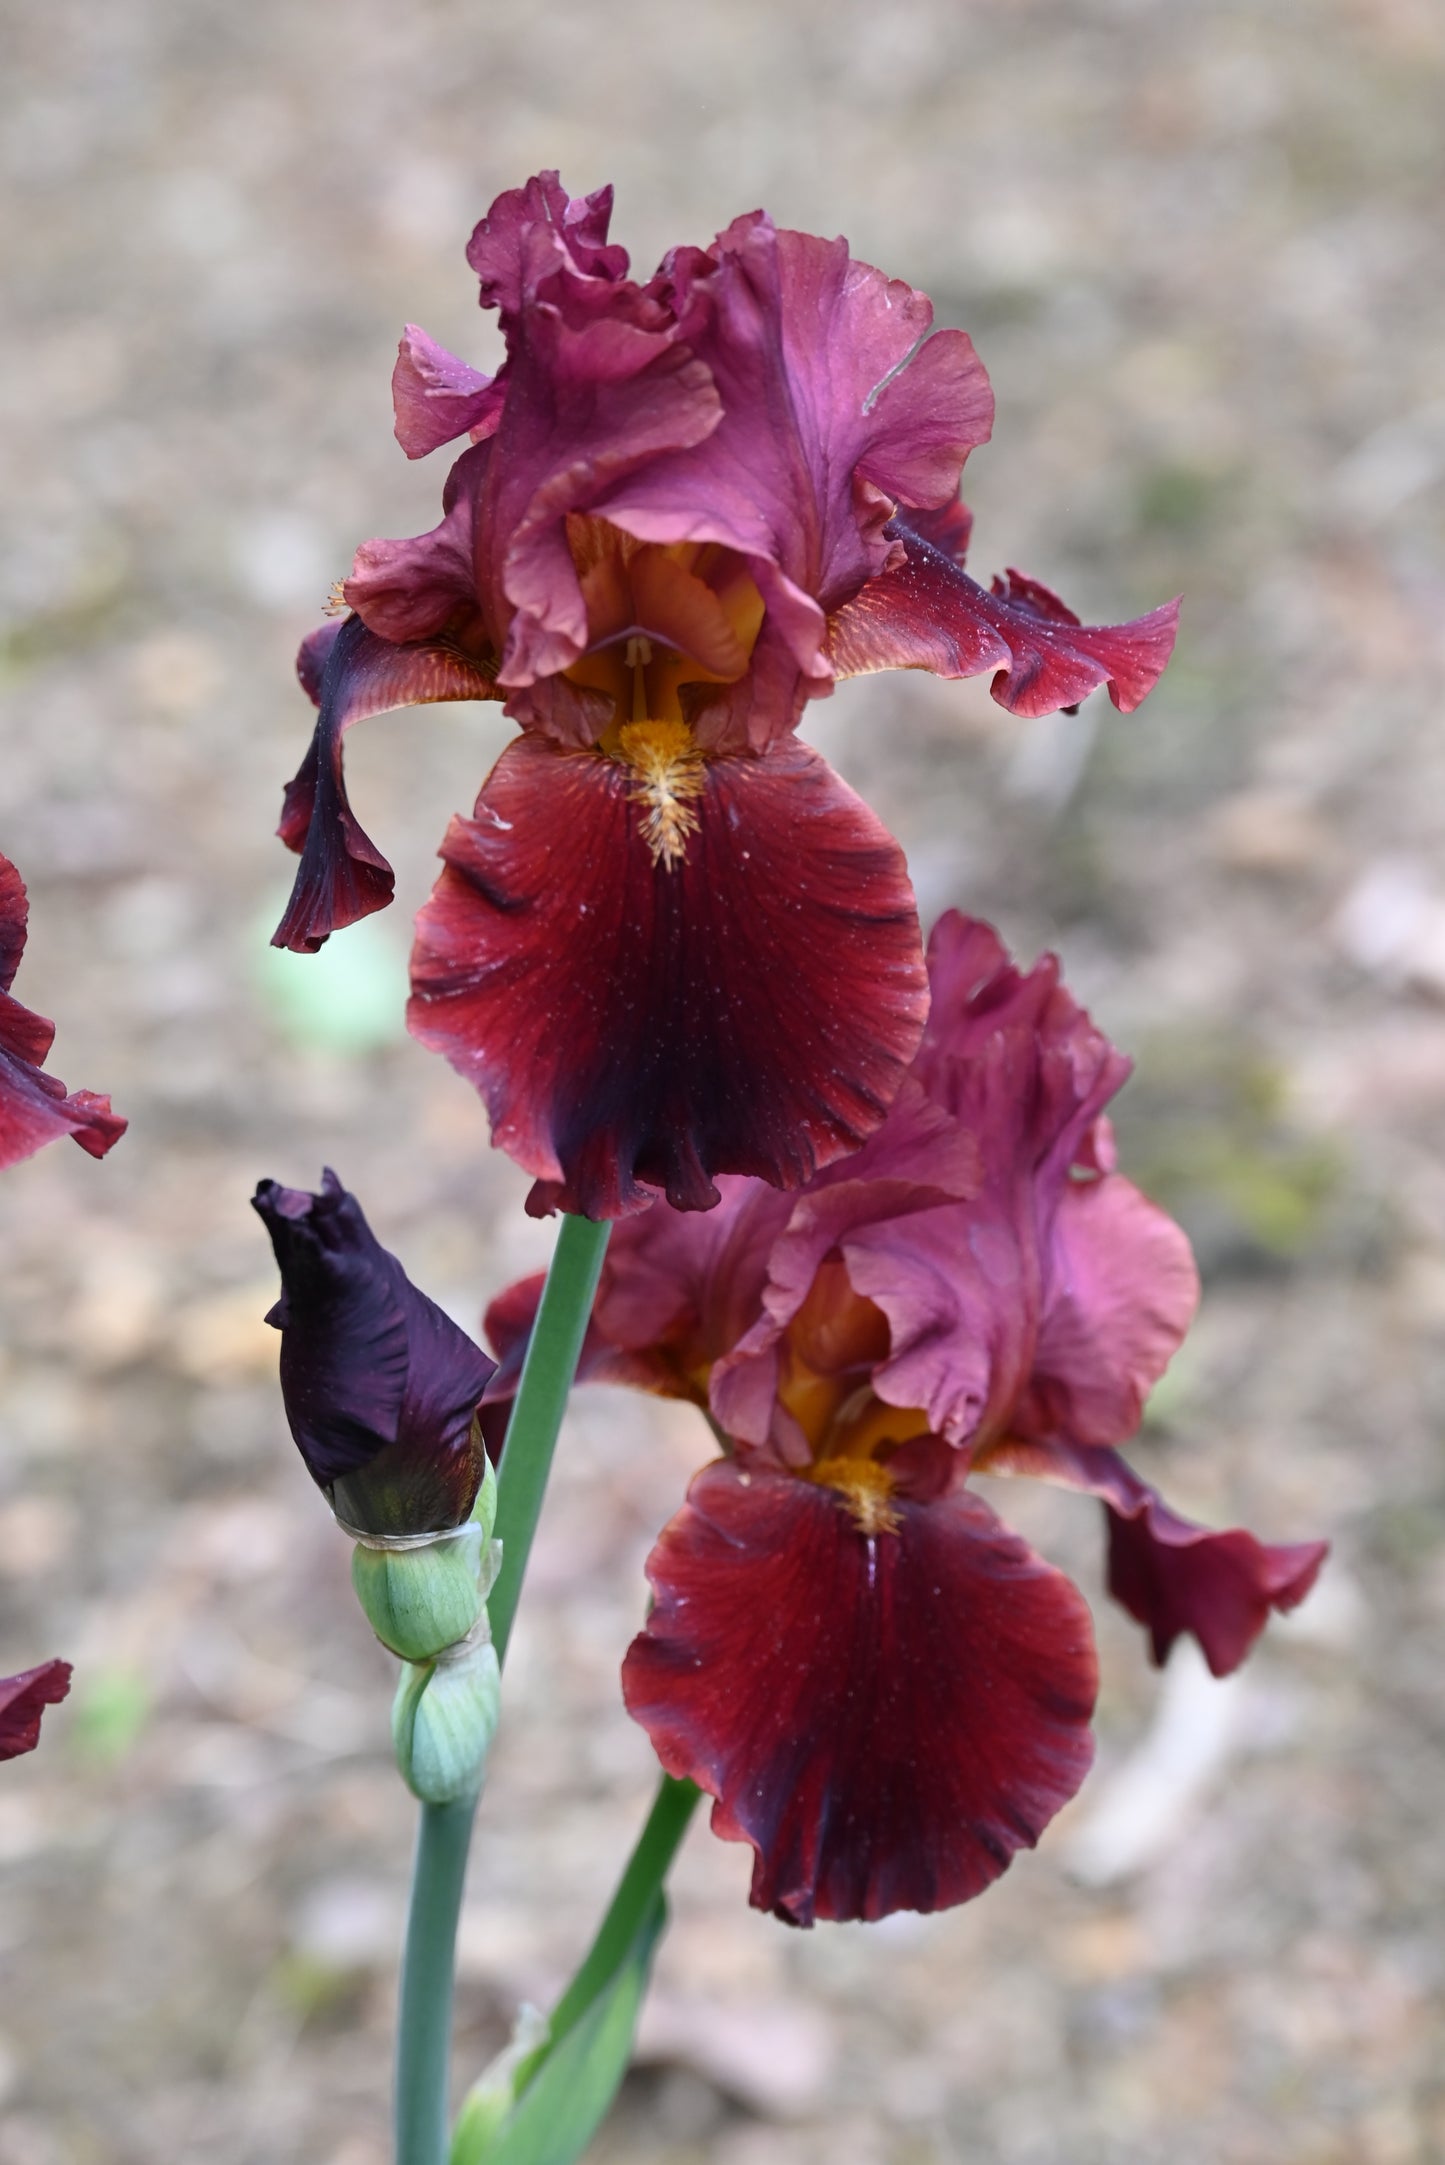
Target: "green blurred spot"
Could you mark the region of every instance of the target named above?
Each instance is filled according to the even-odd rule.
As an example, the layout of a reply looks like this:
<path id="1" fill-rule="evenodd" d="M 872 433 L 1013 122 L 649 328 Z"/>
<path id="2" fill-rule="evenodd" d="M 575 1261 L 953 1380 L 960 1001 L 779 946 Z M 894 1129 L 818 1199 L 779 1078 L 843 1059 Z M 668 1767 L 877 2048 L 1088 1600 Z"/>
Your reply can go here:
<path id="1" fill-rule="evenodd" d="M 1181 534 L 1192 533 L 1204 525 L 1220 501 L 1225 477 L 1214 471 L 1183 463 L 1163 463 L 1147 470 L 1140 481 L 1137 498 L 1138 521 L 1147 531 Z"/>
<path id="2" fill-rule="evenodd" d="M 143 1729 L 152 1709 L 149 1683 L 135 1671 L 116 1668 L 78 1674 L 72 1700 L 71 1734 L 75 1751 L 100 1765 L 115 1765 L 128 1754 Z"/>
<path id="3" fill-rule="evenodd" d="M 328 1962 L 314 1955 L 294 1949 L 282 1955 L 271 1969 L 270 1983 L 276 1997 L 303 2027 L 349 2014 L 366 1986 L 365 1976 L 358 1970 Z"/>
<path id="4" fill-rule="evenodd" d="M 256 976 L 261 997 L 285 1034 L 297 1045 L 332 1052 L 363 1052 L 399 1042 L 405 1035 L 405 1007 L 409 990 L 407 940 L 395 916 L 380 912 L 333 935 L 316 955 L 299 955 L 269 946 L 270 936 L 285 904 L 281 895 L 257 929 L 253 950 L 257 953 Z"/>
<path id="5" fill-rule="evenodd" d="M 1287 1075 L 1246 1036 L 1218 1029 L 1206 1034 L 1191 1030 L 1163 1034 L 1141 1048 L 1137 1071 L 1120 1107 L 1121 1161 L 1132 1179 L 1185 1225 L 1206 1269 L 1250 1260 L 1289 1261 L 1303 1255 L 1321 1240 L 1347 1172 L 1343 1151 L 1336 1140 L 1300 1132 L 1289 1119 Z"/>

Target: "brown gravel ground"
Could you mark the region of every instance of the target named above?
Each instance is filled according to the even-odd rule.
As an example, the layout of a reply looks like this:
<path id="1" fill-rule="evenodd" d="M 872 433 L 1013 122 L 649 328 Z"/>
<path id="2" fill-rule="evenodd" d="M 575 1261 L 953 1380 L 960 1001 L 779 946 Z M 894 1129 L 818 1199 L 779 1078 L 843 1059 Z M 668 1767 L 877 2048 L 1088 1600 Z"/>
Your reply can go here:
<path id="1" fill-rule="evenodd" d="M 334 1161 L 419 1278 L 468 1316 L 544 1245 L 464 1086 L 398 1030 L 406 932 L 448 814 L 468 802 L 507 726 L 476 706 L 392 717 L 353 741 L 357 805 L 398 865 L 401 906 L 305 970 L 264 947 L 289 875 L 270 830 L 309 726 L 290 655 L 358 538 L 432 524 L 442 461 L 410 469 L 390 440 L 387 375 L 403 318 L 484 359 L 461 244 L 494 191 L 551 162 L 577 189 L 617 181 L 620 231 L 640 262 L 760 201 L 926 287 L 975 336 L 1000 395 L 996 440 L 970 467 L 981 566 L 1018 562 L 1105 618 L 1188 593 L 1177 662 L 1142 714 L 1014 723 L 975 686 L 878 679 L 811 711 L 809 731 L 906 840 L 927 915 L 955 902 L 994 916 L 1023 951 L 1055 943 L 1102 1022 L 1142 1059 L 1121 1122 L 1130 1164 L 1191 1226 L 1208 1276 L 1204 1316 L 1140 1452 L 1186 1508 L 1336 1545 L 1320 1593 L 1225 1693 L 1180 1666 L 1159 1681 L 1128 1626 L 1104 1613 L 1100 1766 L 1077 1806 L 980 1904 L 942 1917 L 796 1935 L 745 1908 L 746 1857 L 699 1830 L 684 1857 L 643 2054 L 596 2156 L 639 2164 L 1404 2165 L 1444 2157 L 1445 1492 L 1438 1406 L 1445 1369 L 1445 869 L 1441 863 L 1445 16 L 1427 0 L 1083 0 L 1077 5 L 711 0 L 567 7 L 12 0 L 0 10 L 4 239 L 0 841 L 31 881 L 36 922 L 20 991 L 60 1022 L 60 1073 L 113 1093 L 132 1131 L 102 1167 L 61 1146 L 7 1175 L 0 1200 L 2 1669 L 67 1651 L 77 1690 L 0 1789 L 0 2165 L 383 2165 L 394 1962 L 412 1816 L 384 1750 L 388 1670 L 347 1594 L 344 1549 L 293 1457 L 275 1393 L 269 1254 L 246 1199 L 258 1174 L 307 1183 Z M 692 1419 L 596 1391 L 579 1398 L 541 1539 L 464 1918 L 459 2079 L 499 2045 L 518 1997 L 545 1998 L 576 1957 L 651 1787 L 649 1748 L 619 1707 L 615 1668 L 642 1606 L 641 1558 L 708 1441 Z M 1020 1521 L 1097 1591 L 1095 1518 L 1061 1502 Z"/>

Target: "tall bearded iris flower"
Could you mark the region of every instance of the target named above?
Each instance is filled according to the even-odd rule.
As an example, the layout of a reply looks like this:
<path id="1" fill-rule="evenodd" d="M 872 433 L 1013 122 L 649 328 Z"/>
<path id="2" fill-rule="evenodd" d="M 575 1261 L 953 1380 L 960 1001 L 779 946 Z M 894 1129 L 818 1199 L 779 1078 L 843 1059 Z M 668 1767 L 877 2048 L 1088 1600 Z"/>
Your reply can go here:
<path id="1" fill-rule="evenodd" d="M 992 676 L 995 697 L 1026 715 L 1073 703 L 1100 682 L 1128 709 L 1150 690 L 1173 643 L 1173 605 L 1124 627 L 1086 628 L 1044 588 L 1015 574 L 985 590 L 961 568 L 968 516 L 956 499 L 962 463 L 992 427 L 992 392 L 966 335 L 932 328 L 927 296 L 850 258 L 845 243 L 776 229 L 761 212 L 736 220 L 709 249 L 678 248 L 644 286 L 606 237 L 611 191 L 572 201 L 546 173 L 495 202 L 467 252 L 507 342 L 504 367 L 489 379 L 409 327 L 394 374 L 398 439 L 412 457 L 468 435 L 445 489 L 441 525 L 414 540 L 366 542 L 339 592 L 347 615 L 306 642 L 299 668 L 321 711 L 310 753 L 287 793 L 281 833 L 303 860 L 276 942 L 303 951 L 390 900 L 393 874 L 348 807 L 341 772 L 341 733 L 355 720 L 403 703 L 499 698 L 522 730 L 442 846 L 446 869 L 418 924 L 410 1027 L 473 1081 L 489 1105 L 495 1139 L 537 1178 L 531 1207 L 623 1216 L 661 1190 L 679 1208 L 713 1207 L 720 1171 L 796 1188 L 877 1128 L 919 1041 L 927 998 L 916 915 L 898 845 L 794 730 L 805 703 L 844 676 L 893 666 Z"/>
<path id="2" fill-rule="evenodd" d="M 1324 1545 L 1266 1546 L 1241 1529 L 1213 1533 L 1174 1516 L 1119 1456 L 1196 1306 L 1197 1279 L 1185 1235 L 1117 1171 L 1105 1109 L 1129 1068 L 1061 986 L 1052 958 L 1021 975 L 987 926 L 950 914 L 932 936 L 929 1030 L 887 1120 L 857 1154 L 790 1198 L 750 1180 L 726 1181 L 722 1208 L 702 1222 L 656 1208 L 614 1232 L 581 1369 L 706 1405 L 727 1453 L 702 1471 L 648 1560 L 655 1606 L 624 1664 L 624 1695 L 669 1770 L 712 1793 L 716 1831 L 754 1847 L 753 1903 L 798 1924 L 949 1906 L 982 1891 L 1074 1792 L 1088 1769 L 1096 1673 L 1090 1614 L 1076 1588 L 1008 1529 L 967 1483 L 974 1471 L 1040 1475 L 1102 1497 L 1109 1527 L 1109 1589 L 1148 1630 L 1158 1660 L 1181 1632 L 1195 1635 L 1216 1675 L 1239 1664 L 1271 1610 L 1293 1607 L 1314 1583 Z M 504 1360 L 491 1395 L 510 1389 L 538 1289 L 528 1281 L 496 1303 L 487 1324 Z"/>

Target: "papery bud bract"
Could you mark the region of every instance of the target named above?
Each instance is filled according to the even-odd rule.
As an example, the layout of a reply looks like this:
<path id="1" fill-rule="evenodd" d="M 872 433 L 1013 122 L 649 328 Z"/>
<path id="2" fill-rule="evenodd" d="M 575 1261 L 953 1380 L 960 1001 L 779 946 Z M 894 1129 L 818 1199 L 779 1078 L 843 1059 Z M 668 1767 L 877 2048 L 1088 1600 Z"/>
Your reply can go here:
<path id="1" fill-rule="evenodd" d="M 376 1242 L 357 1201 L 328 1169 L 318 1195 L 262 1181 L 252 1202 L 268 1227 L 283 1280 L 283 1296 L 266 1318 L 282 1332 L 280 1372 L 288 1423 L 313 1479 L 325 1490 L 341 1523 L 364 1534 L 405 1535 L 449 1530 L 467 1520 L 481 1483 L 486 1460 L 474 1411 L 495 1366 L 456 1324 L 408 1280 L 398 1261 Z"/>

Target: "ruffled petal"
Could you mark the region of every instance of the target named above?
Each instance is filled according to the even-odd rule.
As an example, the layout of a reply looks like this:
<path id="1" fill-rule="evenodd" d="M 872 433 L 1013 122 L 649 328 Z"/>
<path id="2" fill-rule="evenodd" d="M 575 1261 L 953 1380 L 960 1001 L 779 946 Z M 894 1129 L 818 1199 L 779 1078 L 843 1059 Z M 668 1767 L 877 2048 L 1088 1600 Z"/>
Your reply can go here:
<path id="1" fill-rule="evenodd" d="M 1330 1546 L 1326 1541 L 1267 1546 L 1245 1529 L 1210 1531 L 1180 1517 L 1111 1450 L 1083 1448 L 1065 1441 L 1028 1441 L 995 1446 L 978 1462 L 982 1470 L 1005 1474 L 1027 1474 L 1084 1490 L 1104 1500 L 1108 1526 L 1108 1581 L 1110 1594 L 1149 1632 L 1154 1661 L 1162 1665 L 1176 1639 L 1187 1633 L 1196 1639 L 1214 1676 L 1228 1675 L 1242 1663 L 1272 1612 L 1287 1612 L 1299 1604 L 1312 1588 Z"/>
<path id="2" fill-rule="evenodd" d="M 72 1673 L 71 1664 L 56 1658 L 12 1677 L 0 1679 L 0 1760 L 7 1760 L 35 1749 L 39 1741 L 42 1715 L 45 1707 L 63 1701 L 68 1694 Z"/>
<path id="3" fill-rule="evenodd" d="M 657 1189 L 683 1210 L 716 1204 L 715 1174 L 740 1171 L 792 1188 L 859 1143 L 881 1121 L 919 1038 L 927 995 L 913 900 L 897 843 L 816 754 L 793 739 L 763 756 L 712 760 L 699 768 L 695 820 L 681 863 L 654 863 L 631 770 L 599 755 L 565 752 L 529 736 L 505 751 L 478 799 L 474 819 L 454 821 L 442 851 L 448 868 L 419 919 L 409 1026 L 472 1081 L 489 1104 L 495 1141 L 544 1184 L 532 1204 L 612 1218 L 643 1207 Z"/>
<path id="4" fill-rule="evenodd" d="M 1085 1163 L 1101 1113 L 1131 1073 L 1132 1062 L 1116 1050 L 1060 981 L 1058 958 L 1046 954 L 1026 973 L 1013 964 L 992 926 L 952 910 L 939 919 L 929 939 L 928 962 L 932 999 L 926 1032 L 912 1071 L 930 1095 L 979 1136 L 982 1157 L 1007 1184 L 1030 1174 L 1053 1208 L 1075 1166 Z"/>
<path id="5" fill-rule="evenodd" d="M 1180 1227 L 1119 1174 L 1107 1173 L 1098 1179 L 1069 1181 L 1060 1198 L 1047 1247 L 1043 1314 L 1029 1387 L 1014 1419 L 1021 1436 L 1065 1434 L 1084 1446 L 1122 1442 L 1137 1430 L 1147 1396 L 1181 1344 L 1198 1304 L 1199 1280 L 1189 1241 Z"/>
<path id="6" fill-rule="evenodd" d="M 62 1082 L 41 1069 L 55 1037 L 55 1024 L 20 1003 L 9 991 L 24 953 L 28 923 L 28 899 L 23 881 L 15 865 L 0 855 L 0 1169 L 20 1161 L 67 1134 L 93 1157 L 103 1156 L 126 1130 L 127 1120 L 112 1112 L 109 1097 L 83 1090 L 68 1095 Z"/>
<path id="7" fill-rule="evenodd" d="M 711 374 L 678 338 L 677 320 L 658 294 L 627 279 L 627 253 L 605 241 L 612 191 L 569 200 L 553 171 L 499 197 L 472 236 L 467 255 L 481 282 L 481 305 L 498 307 L 507 344 L 506 395 L 478 516 L 476 569 L 488 630 L 501 652 L 499 681 L 516 692 L 569 667 L 587 646 L 586 610 L 566 531 L 567 515 L 595 511 L 606 493 L 651 459 L 696 444 L 717 426 L 722 410 Z M 525 727 L 534 725 L 529 701 L 515 711 Z"/>
<path id="8" fill-rule="evenodd" d="M 866 1257 L 870 1233 L 882 1224 L 896 1229 L 896 1238 L 908 1249 L 914 1219 L 977 1193 L 981 1172 L 977 1143 L 910 1078 L 906 1078 L 883 1125 L 857 1151 L 825 1171 L 792 1204 L 762 1262 L 761 1298 L 753 1303 L 755 1320 L 742 1313 L 743 1327 L 720 1342 L 711 1384 L 711 1407 L 727 1434 L 758 1446 L 774 1439 L 781 1346 L 785 1332 L 802 1307 L 826 1258 L 836 1249 L 852 1275 L 855 1252 Z M 861 1247 L 855 1251 L 853 1235 L 861 1233 Z"/>
<path id="9" fill-rule="evenodd" d="M 824 611 L 837 607 L 898 553 L 883 533 L 898 504 L 941 505 L 954 495 L 966 453 L 989 436 L 994 405 L 986 374 L 967 337 L 960 331 L 929 333 L 933 311 L 927 296 L 850 257 L 846 243 L 775 228 L 762 212 L 735 220 L 706 257 L 693 251 L 674 265 L 673 296 L 687 341 L 707 364 L 723 398 L 722 425 L 686 455 L 658 459 L 611 494 L 605 514 L 642 539 L 718 541 L 747 555 L 774 612 L 788 591 L 820 607 L 798 623 L 796 666 L 826 682 L 832 673 L 820 652 Z"/>
<path id="10" fill-rule="evenodd" d="M 343 773 L 342 736 L 351 723 L 402 705 L 497 696 L 483 668 L 443 640 L 396 645 L 369 630 L 359 615 L 310 635 L 298 658 L 298 675 L 321 709 L 303 764 L 285 790 L 279 836 L 301 859 L 287 908 L 271 940 L 274 946 L 315 954 L 331 933 L 389 905 L 395 888 L 392 868 L 361 827 L 348 802 Z"/>
<path id="11" fill-rule="evenodd" d="M 443 493 L 443 517 L 438 526 L 421 535 L 400 539 L 375 538 L 360 545 L 341 591 L 346 602 L 378 636 L 396 643 L 426 639 L 445 632 L 474 656 L 494 664 L 495 656 L 483 618 L 475 565 L 479 501 L 491 461 L 491 444 L 484 442 L 463 453 L 450 470 Z"/>
<path id="12" fill-rule="evenodd" d="M 466 432 L 478 441 L 495 431 L 505 396 L 505 386 L 469 366 L 435 342 L 419 326 L 407 324 L 400 342 L 392 380 L 396 438 L 409 458 L 419 458 Z"/>
<path id="13" fill-rule="evenodd" d="M 608 281 L 622 281 L 629 265 L 625 249 L 606 242 L 614 192 L 609 184 L 579 199 L 569 199 L 554 168 L 532 177 L 521 187 L 501 194 L 471 234 L 466 259 L 480 280 L 480 306 L 499 309 L 504 325 L 519 312 L 549 274 L 566 267 L 583 276 Z"/>
<path id="14" fill-rule="evenodd" d="M 1195 1281 L 1183 1236 L 1139 1197 L 1133 1208 L 1105 1194 L 1113 1174 L 1076 1194 L 1075 1168 L 1095 1156 L 1102 1108 L 1130 1069 L 1060 984 L 1053 957 L 1026 974 L 1013 967 L 991 927 L 949 912 L 928 945 L 933 1006 L 908 1085 L 868 1150 L 834 1170 L 835 1196 L 815 1185 L 775 1249 L 764 1316 L 714 1378 L 713 1407 L 728 1432 L 759 1443 L 771 1432 L 779 1340 L 830 1247 L 837 1246 L 853 1290 L 881 1310 L 889 1326 L 889 1349 L 873 1370 L 873 1389 L 891 1406 L 922 1409 L 936 1433 L 959 1445 L 1014 1430 L 1041 1361 L 1040 1418 L 1072 1377 L 1091 1420 L 1127 1420 L 1100 1440 L 1116 1440 L 1137 1425 L 1138 1396 L 1176 1345 Z M 912 1190 L 893 1194 L 884 1175 L 900 1173 L 910 1144 Z M 973 1178 L 949 1159 L 967 1137 Z M 1041 1334 L 1052 1312 L 1052 1339 L 1041 1355 Z M 925 1107 L 938 1133 L 919 1121 Z"/>
<path id="15" fill-rule="evenodd" d="M 993 669 L 992 696 L 1011 712 L 1033 717 L 1075 705 L 1099 684 L 1106 684 L 1114 706 L 1130 712 L 1149 694 L 1170 657 L 1177 628 L 1178 599 L 1117 627 L 1085 626 L 1048 588 L 1012 570 L 985 590 L 949 554 L 900 518 L 889 530 L 905 549 L 905 562 L 875 578 L 830 618 L 826 653 L 839 679 L 898 667 L 923 669 L 948 678 L 965 678 Z"/>
<path id="16" fill-rule="evenodd" d="M 694 1779 L 715 1797 L 714 1831 L 755 1848 L 751 1902 L 793 1923 L 878 1918 L 898 1909 L 935 1910 L 968 1900 L 992 1882 L 1076 1791 L 1089 1767 L 1096 1671 L 1089 1612 L 1076 1590 L 964 1490 L 926 1504 L 898 1503 L 896 1530 L 865 1536 L 836 1492 L 784 1474 L 722 1462 L 703 1470 L 648 1560 L 656 1605 L 623 1664 L 624 1698 L 672 1775 Z"/>

